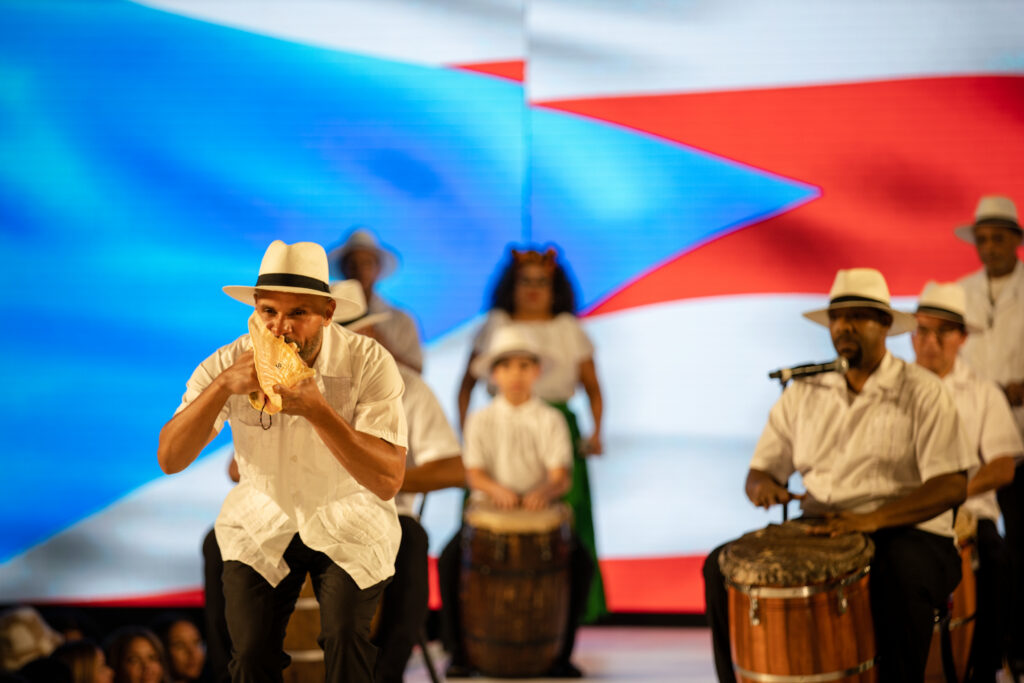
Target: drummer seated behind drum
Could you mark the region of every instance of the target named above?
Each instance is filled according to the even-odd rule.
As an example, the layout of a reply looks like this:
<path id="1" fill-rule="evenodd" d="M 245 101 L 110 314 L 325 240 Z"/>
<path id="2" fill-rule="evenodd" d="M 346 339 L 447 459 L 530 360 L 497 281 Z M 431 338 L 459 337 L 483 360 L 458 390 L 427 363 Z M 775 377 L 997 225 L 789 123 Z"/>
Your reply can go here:
<path id="1" fill-rule="evenodd" d="M 807 492 L 800 500 L 805 516 L 822 518 L 811 532 L 826 534 L 865 532 L 874 540 L 875 553 L 870 572 L 870 594 L 877 649 L 879 681 L 904 683 L 923 680 L 933 625 L 934 610 L 943 606 L 960 580 L 960 561 L 953 541 L 952 508 L 966 499 L 966 471 L 974 459 L 959 436 L 960 424 L 955 405 L 937 377 L 925 369 L 893 357 L 886 349 L 885 337 L 915 329 L 915 318 L 890 308 L 888 287 L 881 273 L 872 269 L 839 270 L 831 291 L 829 308 L 805 313 L 805 317 L 829 328 L 835 350 L 850 362 L 847 374 L 827 373 L 792 382 L 770 411 L 769 419 L 755 449 L 746 483 L 746 495 L 756 505 L 768 508 L 795 498 L 784 486 L 793 472 L 800 472 Z M 735 681 L 729 642 L 728 599 L 718 560 L 721 547 L 711 552 L 704 566 L 707 615 L 712 631 L 716 669 L 720 681 Z"/>
<path id="2" fill-rule="evenodd" d="M 488 501 L 499 509 L 542 510 L 559 501 L 570 489 L 572 457 L 565 418 L 555 409 L 533 396 L 532 389 L 541 372 L 541 354 L 536 345 L 517 328 L 507 326 L 495 334 L 488 350 L 476 358 L 471 369 L 476 376 L 488 378 L 498 393 L 490 405 L 468 417 L 464 433 L 463 462 L 472 499 Z M 459 602 L 460 545 L 462 533 L 461 529 L 445 548 L 439 560 L 439 570 L 442 598 L 442 633 L 445 646 L 451 656 L 447 677 L 461 677 L 473 675 L 463 649 Z M 593 572 L 592 562 L 573 534 L 570 556 L 570 593 L 568 625 L 560 653 L 547 677 L 579 678 L 583 675 L 570 661 L 576 633 Z"/>

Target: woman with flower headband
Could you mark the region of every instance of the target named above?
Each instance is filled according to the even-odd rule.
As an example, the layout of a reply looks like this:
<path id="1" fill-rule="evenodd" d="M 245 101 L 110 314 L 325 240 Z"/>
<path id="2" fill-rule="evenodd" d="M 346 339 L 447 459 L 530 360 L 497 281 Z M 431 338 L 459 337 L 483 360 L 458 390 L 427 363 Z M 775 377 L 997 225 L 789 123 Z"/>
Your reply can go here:
<path id="1" fill-rule="evenodd" d="M 534 388 L 536 395 L 562 411 L 566 418 L 574 444 L 573 483 L 565 501 L 573 508 L 577 534 L 595 562 L 595 573 L 584 617 L 585 622 L 592 622 L 607 612 L 597 558 L 589 481 L 584 457 L 604 452 L 600 436 L 603 402 L 593 357 L 594 348 L 576 317 L 576 298 L 573 286 L 553 247 L 544 251 L 511 249 L 508 260 L 494 288 L 487 319 L 476 337 L 458 395 L 460 425 L 464 424 L 476 379 L 469 369 L 478 354 L 486 350 L 495 331 L 507 325 L 516 325 L 522 328 L 544 352 L 548 362 Z M 594 429 L 588 438 L 581 437 L 575 416 L 566 404 L 581 384 L 588 398 Z"/>

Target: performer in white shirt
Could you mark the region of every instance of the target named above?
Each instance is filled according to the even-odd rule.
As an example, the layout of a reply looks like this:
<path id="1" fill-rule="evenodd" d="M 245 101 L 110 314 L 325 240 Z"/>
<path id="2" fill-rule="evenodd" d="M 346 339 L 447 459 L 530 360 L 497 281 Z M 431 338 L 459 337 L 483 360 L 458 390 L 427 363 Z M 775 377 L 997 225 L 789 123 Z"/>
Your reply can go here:
<path id="1" fill-rule="evenodd" d="M 1019 429 L 1024 435 L 1024 266 L 1019 257 L 1023 234 L 1014 202 L 1005 196 L 992 195 L 981 198 L 976 209 L 973 223 L 956 228 L 955 235 L 975 247 L 983 268 L 960 279 L 966 295 L 967 320 L 979 328 L 967 338 L 960 355 L 982 378 L 996 382 L 1002 389 L 1012 408 Z M 997 497 L 1002 510 L 1014 581 L 1012 601 L 1014 614 L 1024 613 L 1024 469 L 1018 465 L 1012 485 L 999 490 Z M 1008 655 L 1015 670 L 1024 674 L 1024 619 L 1012 619 L 1010 625 L 1011 635 Z"/>
<path id="2" fill-rule="evenodd" d="M 241 482 L 228 494 L 214 528 L 224 561 L 223 582 L 227 622 L 233 649 L 230 670 L 233 681 L 280 681 L 288 659 L 282 648 L 285 627 L 308 571 L 322 609 L 322 642 L 328 681 L 372 681 L 377 649 L 369 642 L 370 622 L 391 573 L 401 534 L 393 497 L 401 486 L 406 458 L 406 424 L 401 402 L 403 384 L 394 361 L 379 343 L 331 323 L 335 313 L 358 310 L 357 303 L 330 294 L 326 253 L 319 244 L 273 242 L 266 251 L 254 286 L 224 287 L 226 294 L 252 306 L 269 332 L 297 345 L 300 358 L 314 375 L 290 387 L 273 387 L 282 399 L 282 410 L 269 420 L 249 403 L 249 393 L 260 391 L 249 334 L 216 351 L 194 371 L 177 412 L 160 433 L 158 461 L 168 475 L 186 469 L 226 422 L 230 422 Z"/>
<path id="3" fill-rule="evenodd" d="M 910 331 L 915 323 L 913 316 L 891 309 L 887 282 L 877 270 L 858 268 L 838 271 L 827 308 L 806 313 L 807 318 L 829 328 L 834 349 L 850 363 L 846 376 L 833 372 L 793 381 L 773 407 L 753 455 L 746 483 L 746 494 L 752 503 L 766 508 L 795 498 L 785 486 L 793 472 L 801 473 L 806 490 L 800 504 L 806 516 L 823 518 L 813 531 L 826 534 L 858 531 L 870 534 L 876 547 L 870 574 L 871 607 L 874 619 L 880 682 L 902 682 L 922 680 L 932 632 L 934 609 L 943 606 L 960 579 L 960 561 L 953 542 L 952 507 L 965 500 L 967 469 L 973 462 L 959 434 L 960 424 L 952 399 L 932 372 L 893 357 L 885 347 L 886 336 Z M 704 566 L 707 613 L 712 630 L 716 667 L 720 681 L 735 681 L 729 642 L 728 600 L 718 560 L 721 547 L 711 552 Z"/>
<path id="4" fill-rule="evenodd" d="M 378 281 L 387 277 L 397 270 L 399 259 L 394 251 L 380 243 L 371 232 L 363 228 L 357 228 L 350 232 L 342 244 L 331 250 L 328 255 L 329 260 L 345 278 L 357 280 L 361 283 L 370 314 L 389 312 L 390 316 L 379 321 L 374 327 L 375 337 L 392 355 L 399 364 L 407 366 L 418 372 L 422 372 L 423 356 L 418 326 L 410 314 L 387 301 L 376 292 L 376 285 Z"/>
<path id="5" fill-rule="evenodd" d="M 1010 613 L 1008 599 L 1011 583 L 1008 552 L 996 526 L 1000 514 L 995 491 L 1013 482 L 1015 464 L 1024 456 L 1024 446 L 1006 398 L 995 383 L 980 378 L 957 356 L 963 344 L 976 329 L 967 322 L 964 291 L 958 284 L 929 282 L 920 297 L 916 314 L 917 327 L 912 336 L 916 362 L 937 374 L 953 397 L 970 451 L 976 455 L 977 461 L 968 471 L 967 499 L 957 513 L 977 521 L 976 546 L 978 551 L 976 628 L 973 639 L 969 667 L 971 681 L 993 681 L 1002 664 Z"/>
<path id="6" fill-rule="evenodd" d="M 419 494 L 451 487 L 465 486 L 465 473 L 460 455 L 461 447 L 435 395 L 418 373 L 399 363 L 398 368 L 405 385 L 402 401 L 408 425 L 408 448 L 405 474 L 401 489 L 395 499 L 402 531 L 402 537 L 395 563 L 395 573 L 382 598 L 381 614 L 373 641 L 380 649 L 376 674 L 376 683 L 401 683 L 412 649 L 425 625 L 428 609 L 428 539 L 414 508 Z M 335 321 L 352 331 L 375 337 L 375 327 L 390 319 L 391 312 L 370 313 L 366 310 L 362 290 L 357 281 L 347 280 L 332 286 L 332 291 L 363 303 L 364 312 L 350 319 L 336 317 Z"/>

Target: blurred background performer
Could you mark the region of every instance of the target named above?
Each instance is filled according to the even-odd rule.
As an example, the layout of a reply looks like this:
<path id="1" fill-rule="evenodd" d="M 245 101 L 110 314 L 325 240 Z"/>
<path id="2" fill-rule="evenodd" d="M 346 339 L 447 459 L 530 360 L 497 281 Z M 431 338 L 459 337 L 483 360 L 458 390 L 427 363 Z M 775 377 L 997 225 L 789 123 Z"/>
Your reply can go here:
<path id="1" fill-rule="evenodd" d="M 960 579 L 960 560 L 953 543 L 952 507 L 965 500 L 967 470 L 975 460 L 963 444 L 955 405 L 935 374 L 890 355 L 885 346 L 886 337 L 914 329 L 914 316 L 891 309 L 888 285 L 877 270 L 859 268 L 839 271 L 831 288 L 829 308 L 804 313 L 805 317 L 829 328 L 835 350 L 850 362 L 847 374 L 828 373 L 792 382 L 775 404 L 755 449 L 746 483 L 746 495 L 755 505 L 765 507 L 786 503 L 794 497 L 784 486 L 793 472 L 801 472 L 807 493 L 800 506 L 808 517 L 826 516 L 816 531 L 822 533 L 864 532 L 869 534 L 876 545 L 870 575 L 870 599 L 876 637 L 879 679 L 883 683 L 903 683 L 922 680 L 932 634 L 933 610 L 945 604 Z M 719 681 L 735 681 L 730 651 L 728 600 L 718 560 L 721 546 L 710 553 L 704 565 L 705 593 Z"/>
<path id="2" fill-rule="evenodd" d="M 372 232 L 363 228 L 355 228 L 347 237 L 341 245 L 331 250 L 328 256 L 329 260 L 346 279 L 355 279 L 361 284 L 369 312 L 374 314 L 387 312 L 391 314 L 373 326 L 375 333 L 374 338 L 388 350 L 399 364 L 409 367 L 419 373 L 423 367 L 423 353 L 417 324 L 410 314 L 396 307 L 374 291 L 378 281 L 387 277 L 396 271 L 399 263 L 398 255 L 391 249 L 381 244 Z"/>
<path id="3" fill-rule="evenodd" d="M 471 364 L 471 372 L 478 378 L 488 378 L 498 391 L 488 406 L 469 416 L 464 431 L 464 464 L 473 499 L 488 501 L 500 509 L 542 510 L 556 503 L 570 488 L 573 462 L 568 431 L 559 411 L 539 399 L 533 391 L 541 375 L 541 358 L 547 359 L 542 348 L 518 327 L 507 326 L 494 331 L 487 346 Z M 438 565 L 442 595 L 442 617 L 445 646 L 451 655 L 447 677 L 464 677 L 472 674 L 465 657 L 459 602 L 459 579 L 462 568 L 461 528 L 442 552 Z M 548 677 L 580 678 L 583 674 L 570 661 L 594 566 L 576 531 L 573 535 L 569 556 L 570 595 L 568 621 L 561 649 Z"/>
<path id="4" fill-rule="evenodd" d="M 601 432 L 603 401 L 594 360 L 594 348 L 576 317 L 576 301 L 573 286 L 554 248 L 544 251 L 511 249 L 492 293 L 489 313 L 475 340 L 460 387 L 458 398 L 460 424 L 464 426 L 472 392 L 477 380 L 472 371 L 473 360 L 488 347 L 496 331 L 510 325 L 518 326 L 536 342 L 548 362 L 533 389 L 534 394 L 562 412 L 568 424 L 573 446 L 572 485 L 565 499 L 573 510 L 576 533 L 594 563 L 594 575 L 583 619 L 584 623 L 591 623 L 607 613 L 596 545 L 590 486 L 585 456 L 602 454 Z M 567 404 L 581 383 L 588 398 L 594 428 L 589 438 L 582 439 L 576 417 Z"/>
<path id="5" fill-rule="evenodd" d="M 967 319 L 980 328 L 968 337 L 961 353 L 964 360 L 983 378 L 999 383 L 1011 406 L 1020 432 L 1024 435 L 1024 267 L 1018 255 L 1022 240 L 1022 232 L 1015 203 L 1007 197 L 991 195 L 980 198 L 973 223 L 955 229 L 956 237 L 975 245 L 982 268 L 960 280 L 966 295 Z M 1012 600 L 1014 614 L 1024 614 L 1024 470 L 1018 465 L 1013 483 L 997 492 L 998 500 L 1003 513 L 1006 537 L 1014 580 Z M 1024 671 L 1024 619 L 1011 619 L 1009 655 L 1016 671 Z"/>
<path id="6" fill-rule="evenodd" d="M 223 583 L 227 622 L 232 645 L 231 677 L 237 683 L 252 681 L 279 682 L 288 659 L 282 648 L 285 628 L 308 571 L 321 609 L 321 642 L 328 681 L 372 682 L 377 649 L 369 642 L 370 623 L 387 580 L 391 577 L 401 532 L 393 501 L 404 474 L 406 425 L 401 400 L 403 385 L 393 358 L 375 341 L 332 324 L 333 315 L 359 312 L 359 303 L 330 295 L 327 255 L 319 244 L 274 241 L 263 256 L 255 286 L 224 287 L 225 294 L 255 307 L 259 325 L 298 347 L 298 356 L 315 374 L 291 387 L 273 386 L 282 399 L 282 411 L 269 417 L 249 404 L 249 393 L 260 391 L 249 334 L 211 354 L 193 373 L 178 411 L 160 432 L 158 460 L 164 472 L 174 473 L 187 468 L 226 422 L 230 422 L 240 481 L 225 500 L 214 529 L 224 562 Z"/>
<path id="7" fill-rule="evenodd" d="M 1009 560 L 1005 544 L 997 529 L 999 510 L 995 491 L 1013 482 L 1015 464 L 1024 456 L 1024 446 L 1005 396 L 994 382 L 980 379 L 957 355 L 973 329 L 966 321 L 963 289 L 956 283 L 941 284 L 930 281 L 921 293 L 916 314 L 917 326 L 912 337 L 916 363 L 936 373 L 953 396 L 970 451 L 979 459 L 968 471 L 967 499 L 957 513 L 977 519 L 976 544 L 978 552 L 976 630 L 974 634 L 970 659 L 971 681 L 993 681 L 1002 664 L 1010 606 L 1007 600 L 1011 584 Z"/>
<path id="8" fill-rule="evenodd" d="M 400 493 L 395 498 L 402 530 L 402 537 L 395 563 L 395 573 L 382 598 L 381 616 L 374 642 L 379 648 L 376 683 L 401 683 L 412 649 L 425 625 L 428 608 L 428 538 L 414 510 L 417 494 L 465 485 L 465 473 L 462 462 L 460 444 L 432 390 L 417 373 L 400 363 L 398 367 L 405 385 L 402 401 L 408 425 L 408 448 L 405 474 Z M 391 316 L 391 312 L 369 313 L 365 310 L 353 319 L 334 319 L 349 330 L 376 338 L 375 328 Z M 362 298 L 362 293 L 355 281 L 347 281 L 331 286 L 336 293 L 354 283 L 357 289 L 348 291 L 349 298 Z"/>

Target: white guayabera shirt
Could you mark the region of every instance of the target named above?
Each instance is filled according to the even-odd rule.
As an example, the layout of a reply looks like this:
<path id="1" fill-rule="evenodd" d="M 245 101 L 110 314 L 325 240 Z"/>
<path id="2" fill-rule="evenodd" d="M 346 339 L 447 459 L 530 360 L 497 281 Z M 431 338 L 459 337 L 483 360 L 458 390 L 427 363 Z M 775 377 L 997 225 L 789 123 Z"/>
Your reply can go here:
<path id="1" fill-rule="evenodd" d="M 964 363 L 958 360 L 952 369 L 943 379 L 943 383 L 951 393 L 958 410 L 968 447 L 978 457 L 968 472 L 970 479 L 975 476 L 981 465 L 989 463 L 996 458 L 1006 456 L 1016 458 L 1018 462 L 1024 453 L 1024 445 L 1009 405 L 1002 391 L 991 381 L 983 380 Z M 1001 516 L 995 490 L 990 490 L 969 498 L 962 507 L 974 513 L 976 517 L 995 521 Z"/>
<path id="2" fill-rule="evenodd" d="M 977 461 L 961 437 L 956 406 L 937 375 L 922 367 L 897 359 L 888 351 L 876 371 L 868 378 L 861 392 L 849 400 L 845 378 L 833 372 L 792 382 L 773 407 L 749 467 L 770 473 L 779 482 L 785 483 L 793 472 L 800 472 L 809 497 L 800 505 L 806 514 L 814 515 L 839 511 L 866 513 L 904 496 L 932 477 L 967 470 Z M 952 511 L 948 511 L 917 525 L 920 530 L 953 537 Z"/>
<path id="3" fill-rule="evenodd" d="M 223 559 L 244 562 L 275 587 L 290 571 L 282 556 L 296 532 L 306 546 L 324 553 L 349 574 L 362 590 L 392 576 L 400 535 L 395 503 L 383 500 L 357 482 L 338 461 L 305 418 L 277 413 L 266 431 L 260 424 L 260 412 L 252 408 L 246 396 L 234 395 L 226 403 L 214 425 L 218 432 L 226 421 L 230 423 L 241 481 L 227 496 L 214 528 Z M 406 447 L 406 422 L 402 404 L 403 383 L 393 358 L 376 341 L 332 324 L 324 329 L 323 344 L 314 365 L 316 383 L 332 408 L 356 430 L 379 437 L 399 447 Z M 179 413 L 242 354 L 253 347 L 247 334 L 206 358 L 189 379 Z"/>

